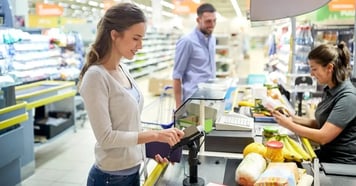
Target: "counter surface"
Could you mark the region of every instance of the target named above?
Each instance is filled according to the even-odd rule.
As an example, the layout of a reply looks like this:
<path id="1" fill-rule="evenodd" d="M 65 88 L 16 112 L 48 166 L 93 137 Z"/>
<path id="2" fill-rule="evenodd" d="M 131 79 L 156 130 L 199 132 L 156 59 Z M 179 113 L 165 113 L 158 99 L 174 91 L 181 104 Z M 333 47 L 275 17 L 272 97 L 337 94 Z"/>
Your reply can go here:
<path id="1" fill-rule="evenodd" d="M 204 180 L 206 186 L 208 183 L 212 183 L 228 185 L 236 185 L 235 178 L 235 171 L 237 167 L 241 161 L 241 159 L 237 159 L 221 157 L 205 156 L 199 156 L 198 158 L 200 163 L 198 166 L 198 176 Z M 158 180 L 156 185 L 183 185 L 183 180 L 189 176 L 189 169 L 188 156 L 184 154 L 181 162 L 173 165 L 169 165 L 166 170 L 162 177 Z"/>

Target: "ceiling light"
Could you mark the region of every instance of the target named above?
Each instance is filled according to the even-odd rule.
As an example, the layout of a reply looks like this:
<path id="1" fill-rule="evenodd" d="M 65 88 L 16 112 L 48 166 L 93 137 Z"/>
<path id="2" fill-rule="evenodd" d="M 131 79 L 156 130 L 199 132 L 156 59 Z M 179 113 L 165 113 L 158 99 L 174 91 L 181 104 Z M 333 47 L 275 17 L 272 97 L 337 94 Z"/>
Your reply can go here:
<path id="1" fill-rule="evenodd" d="M 161 5 L 171 9 L 174 9 L 175 7 L 175 5 L 166 1 L 161 0 L 160 3 L 161 1 Z"/>
<path id="2" fill-rule="evenodd" d="M 94 1 L 90 1 L 87 3 L 91 6 L 95 6 L 95 7 L 99 6 L 99 3 Z"/>
<path id="3" fill-rule="evenodd" d="M 71 6 L 70 4 L 70 8 L 73 9 L 77 9 L 81 8 L 77 5 L 72 4 Z"/>
<path id="4" fill-rule="evenodd" d="M 232 5 L 233 5 L 233 7 L 236 13 L 237 17 L 242 17 L 241 9 L 240 8 L 238 4 L 237 5 L 237 0 L 230 0 Z"/>
<path id="5" fill-rule="evenodd" d="M 175 17 L 175 14 L 171 13 L 172 12 L 162 11 L 162 15 L 164 16 L 171 17 L 171 18 Z"/>
<path id="6" fill-rule="evenodd" d="M 86 0 L 75 0 L 76 2 L 85 4 L 86 2 Z"/>

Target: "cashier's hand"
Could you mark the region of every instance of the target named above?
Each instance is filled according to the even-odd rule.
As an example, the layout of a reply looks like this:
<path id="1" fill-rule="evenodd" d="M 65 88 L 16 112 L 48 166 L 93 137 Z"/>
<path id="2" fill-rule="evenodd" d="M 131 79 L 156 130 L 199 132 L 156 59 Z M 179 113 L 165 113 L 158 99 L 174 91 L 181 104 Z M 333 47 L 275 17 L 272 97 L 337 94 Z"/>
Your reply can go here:
<path id="1" fill-rule="evenodd" d="M 289 129 L 289 126 L 294 124 L 293 123 L 292 117 L 287 116 L 284 114 L 283 114 L 277 110 L 274 110 L 272 113 L 277 123 L 286 128 Z"/>
<path id="2" fill-rule="evenodd" d="M 169 128 L 171 129 L 167 129 L 158 131 L 158 140 L 159 142 L 163 142 L 167 143 L 171 146 L 173 146 L 177 143 L 180 142 L 181 138 L 184 136 L 184 132 L 183 131 L 176 128 Z"/>

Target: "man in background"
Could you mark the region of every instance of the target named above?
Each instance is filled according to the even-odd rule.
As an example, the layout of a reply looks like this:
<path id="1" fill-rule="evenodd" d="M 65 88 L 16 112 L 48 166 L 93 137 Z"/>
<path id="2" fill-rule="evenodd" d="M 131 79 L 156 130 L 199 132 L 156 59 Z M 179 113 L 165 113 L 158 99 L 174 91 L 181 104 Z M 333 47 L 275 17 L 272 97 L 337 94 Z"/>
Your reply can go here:
<path id="1" fill-rule="evenodd" d="M 190 33 L 180 38 L 177 43 L 176 46 L 175 58 L 173 70 L 173 85 L 176 104 L 176 108 L 179 108 L 182 103 L 194 94 L 197 89 L 199 84 L 215 78 L 216 74 L 215 52 L 216 44 L 216 38 L 212 34 L 216 24 L 216 16 L 215 14 L 216 10 L 210 3 L 204 3 L 197 8 L 197 27 Z"/>

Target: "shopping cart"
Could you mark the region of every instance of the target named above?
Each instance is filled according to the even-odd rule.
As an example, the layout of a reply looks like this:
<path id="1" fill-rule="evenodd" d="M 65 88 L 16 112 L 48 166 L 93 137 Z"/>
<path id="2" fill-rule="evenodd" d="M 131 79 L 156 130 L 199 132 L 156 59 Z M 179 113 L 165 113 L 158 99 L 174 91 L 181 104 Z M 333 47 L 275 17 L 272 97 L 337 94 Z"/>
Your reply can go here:
<path id="1" fill-rule="evenodd" d="M 172 92 L 173 88 L 172 86 L 165 86 L 162 91 L 159 97 L 157 98 L 146 106 L 145 106 L 141 115 L 141 122 L 144 126 L 142 127 L 145 129 L 153 129 L 158 130 L 170 128 L 174 125 L 174 114 L 175 104 L 173 94 Z M 167 163 L 161 164 L 157 164 L 153 170 L 148 175 L 147 166 L 149 164 L 150 158 L 146 158 L 142 170 L 141 175 L 144 174 L 144 186 L 154 185 L 158 178 L 165 170 L 167 166 Z M 146 146 L 147 149 L 147 143 Z"/>
<path id="2" fill-rule="evenodd" d="M 172 91 L 173 87 L 171 86 L 165 86 L 162 91 L 158 99 L 155 100 L 144 108 L 142 113 L 141 122 L 147 127 L 151 128 L 155 126 L 158 126 L 164 129 L 171 128 L 174 124 L 174 113 L 175 105 L 173 96 Z"/>

